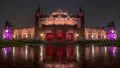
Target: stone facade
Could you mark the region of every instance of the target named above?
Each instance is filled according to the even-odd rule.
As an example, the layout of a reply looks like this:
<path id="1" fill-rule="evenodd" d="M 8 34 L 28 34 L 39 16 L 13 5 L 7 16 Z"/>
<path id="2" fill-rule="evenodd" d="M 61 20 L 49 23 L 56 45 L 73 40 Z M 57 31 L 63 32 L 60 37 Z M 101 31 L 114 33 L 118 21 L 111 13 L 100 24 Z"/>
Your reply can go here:
<path id="1" fill-rule="evenodd" d="M 35 13 L 35 27 L 25 28 L 14 29 L 13 32 L 12 38 L 15 39 L 39 39 L 45 41 L 67 41 L 84 40 L 105 40 L 109 39 L 109 35 L 112 35 L 113 37 L 113 39 L 117 39 L 117 33 L 113 23 L 112 22 L 110 26 L 110 23 L 107 27 L 101 28 L 85 27 L 85 15 L 84 11 L 80 8 L 77 14 L 75 15 L 73 15 L 67 12 L 60 10 L 53 12 L 52 13 L 48 15 L 48 14 L 46 15 L 41 13 L 41 9 L 39 7 L 38 9 Z M 110 29 L 112 29 L 112 33 L 114 30 L 114 34 L 110 34 Z"/>

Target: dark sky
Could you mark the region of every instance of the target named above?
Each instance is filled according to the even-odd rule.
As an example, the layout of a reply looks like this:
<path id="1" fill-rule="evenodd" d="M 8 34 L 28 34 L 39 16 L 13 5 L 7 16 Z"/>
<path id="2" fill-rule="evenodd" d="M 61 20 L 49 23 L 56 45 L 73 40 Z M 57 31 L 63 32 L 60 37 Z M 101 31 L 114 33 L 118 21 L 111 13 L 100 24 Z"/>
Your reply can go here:
<path id="1" fill-rule="evenodd" d="M 82 7 L 85 11 L 86 15 L 85 22 L 87 26 L 106 26 L 108 22 L 114 21 L 118 31 L 118 34 L 120 34 L 120 0 L 0 0 L 0 34 L 1 32 L 3 27 L 6 21 L 6 20 L 10 20 L 12 23 L 13 24 L 18 27 L 23 26 L 30 26 L 34 25 L 34 13 L 35 11 L 38 7 L 40 4 L 43 13 L 47 13 L 58 10 L 59 9 L 70 12 L 71 13 L 75 14 L 78 10 L 78 9 L 81 5 Z"/>

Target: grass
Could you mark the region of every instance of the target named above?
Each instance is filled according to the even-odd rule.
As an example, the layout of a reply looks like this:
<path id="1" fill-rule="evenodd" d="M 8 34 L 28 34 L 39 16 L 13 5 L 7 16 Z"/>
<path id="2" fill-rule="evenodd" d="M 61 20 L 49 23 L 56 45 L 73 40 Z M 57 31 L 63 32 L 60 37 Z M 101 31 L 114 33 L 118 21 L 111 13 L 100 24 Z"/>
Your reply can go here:
<path id="1" fill-rule="evenodd" d="M 13 40 L 0 40 L 0 48 L 3 47 L 11 47 L 16 46 L 14 47 L 20 46 L 26 44 L 21 41 L 15 40 L 17 41 Z"/>
<path id="2" fill-rule="evenodd" d="M 28 44 L 28 43 L 31 44 L 38 44 L 43 43 L 39 40 L 0 40 L 0 48 L 7 47 L 14 47 L 12 46 L 17 47 Z"/>
<path id="3" fill-rule="evenodd" d="M 96 41 L 92 40 L 91 41 L 89 40 L 86 40 L 82 41 L 77 41 L 77 43 L 81 45 L 88 44 L 94 44 L 96 46 L 112 46 L 110 45 L 120 47 L 120 40 L 115 40 L 111 41 L 107 40 L 100 40 L 102 41 L 98 40 L 94 40 Z"/>
<path id="4" fill-rule="evenodd" d="M 120 41 L 116 40 L 114 41 L 106 41 L 96 42 L 95 45 L 100 46 L 115 46 L 120 47 Z"/>
<path id="5" fill-rule="evenodd" d="M 0 40 L 0 48 L 5 47 L 14 47 L 12 46 L 17 47 L 28 44 L 39 44 L 44 43 L 42 41 L 38 40 Z M 82 45 L 91 44 L 95 44 L 97 46 L 112 46 L 110 45 L 120 47 L 120 40 L 109 41 L 107 40 L 102 41 L 96 40 L 97 41 L 90 40 L 92 41 L 88 40 L 80 40 L 82 41 L 77 41 L 75 44 L 78 43 L 76 44 Z M 68 44 L 67 42 L 54 42 L 51 44 L 56 45 L 68 45 Z M 68 43 L 71 44 L 72 44 L 74 43 Z M 48 44 L 50 44 L 49 42 Z"/>

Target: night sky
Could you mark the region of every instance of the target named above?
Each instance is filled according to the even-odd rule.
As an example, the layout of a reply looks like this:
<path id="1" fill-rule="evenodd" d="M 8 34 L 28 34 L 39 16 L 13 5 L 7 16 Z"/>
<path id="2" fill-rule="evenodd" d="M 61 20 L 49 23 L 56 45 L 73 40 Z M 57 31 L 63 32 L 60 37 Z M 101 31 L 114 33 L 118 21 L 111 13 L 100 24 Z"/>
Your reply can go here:
<path id="1" fill-rule="evenodd" d="M 64 10 L 62 11 L 67 11 L 73 14 L 75 14 L 78 10 L 78 9 L 81 5 L 82 7 L 85 11 L 85 20 L 86 26 L 102 26 L 100 27 L 106 26 L 108 22 L 114 21 L 115 25 L 116 25 L 119 36 L 120 36 L 120 0 L 0 0 L 0 34 L 1 36 L 1 32 L 4 25 L 6 21 L 7 20 L 11 21 L 13 25 L 17 27 L 24 26 L 33 26 L 34 24 L 34 13 L 36 9 L 37 9 L 39 5 L 40 6 L 43 13 L 49 13 L 53 11 L 55 11 L 59 9 Z"/>

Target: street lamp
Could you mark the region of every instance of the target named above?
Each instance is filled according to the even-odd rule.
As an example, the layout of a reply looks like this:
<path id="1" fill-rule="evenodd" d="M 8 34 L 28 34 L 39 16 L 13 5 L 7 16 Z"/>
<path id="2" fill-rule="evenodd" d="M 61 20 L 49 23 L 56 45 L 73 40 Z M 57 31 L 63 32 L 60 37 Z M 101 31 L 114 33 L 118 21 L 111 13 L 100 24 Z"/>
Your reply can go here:
<path id="1" fill-rule="evenodd" d="M 43 33 L 40 34 L 41 39 L 41 41 L 43 37 Z"/>
<path id="2" fill-rule="evenodd" d="M 91 40 L 93 40 L 93 34 L 91 37 Z"/>
<path id="3" fill-rule="evenodd" d="M 76 33 L 76 39 L 78 40 L 79 35 L 80 34 Z"/>

